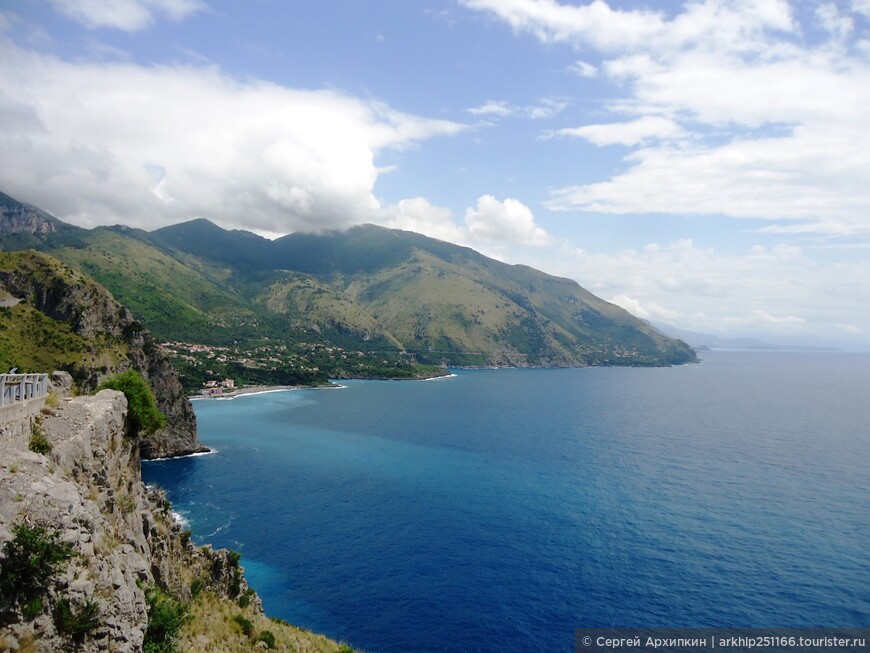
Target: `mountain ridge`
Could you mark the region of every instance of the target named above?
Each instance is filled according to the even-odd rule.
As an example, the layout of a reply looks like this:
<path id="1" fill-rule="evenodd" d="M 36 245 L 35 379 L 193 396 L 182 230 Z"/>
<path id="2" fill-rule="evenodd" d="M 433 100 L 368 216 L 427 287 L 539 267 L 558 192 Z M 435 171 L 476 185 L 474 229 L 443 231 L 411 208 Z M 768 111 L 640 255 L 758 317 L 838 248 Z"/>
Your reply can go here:
<path id="1" fill-rule="evenodd" d="M 202 218 L 147 232 L 119 226 L 73 231 L 75 238 L 53 232 L 29 234 L 31 245 L 46 251 L 104 284 L 161 339 L 221 344 L 266 338 L 296 345 L 307 343 L 335 344 L 373 356 L 382 351 L 415 364 L 501 366 L 668 365 L 696 361 L 694 353 L 686 344 L 665 336 L 622 309 L 591 294 L 573 280 L 552 276 L 523 265 L 512 265 L 491 259 L 471 249 L 410 232 L 369 225 L 317 234 L 292 233 L 272 241 L 242 230 L 228 231 Z M 18 247 L 18 242 L 4 238 L 0 245 Z"/>

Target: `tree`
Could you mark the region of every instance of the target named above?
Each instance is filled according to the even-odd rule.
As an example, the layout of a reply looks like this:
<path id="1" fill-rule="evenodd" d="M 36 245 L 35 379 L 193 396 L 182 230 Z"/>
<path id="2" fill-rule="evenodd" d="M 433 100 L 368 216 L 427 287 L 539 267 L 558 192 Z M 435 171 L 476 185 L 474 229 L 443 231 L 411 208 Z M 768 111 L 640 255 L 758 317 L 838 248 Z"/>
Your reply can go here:
<path id="1" fill-rule="evenodd" d="M 128 412 L 132 428 L 137 433 L 152 433 L 166 425 L 166 417 L 157 407 L 153 393 L 144 378 L 134 370 L 129 370 L 115 376 L 101 384 L 98 390 L 111 389 L 123 392 L 128 402 Z"/>

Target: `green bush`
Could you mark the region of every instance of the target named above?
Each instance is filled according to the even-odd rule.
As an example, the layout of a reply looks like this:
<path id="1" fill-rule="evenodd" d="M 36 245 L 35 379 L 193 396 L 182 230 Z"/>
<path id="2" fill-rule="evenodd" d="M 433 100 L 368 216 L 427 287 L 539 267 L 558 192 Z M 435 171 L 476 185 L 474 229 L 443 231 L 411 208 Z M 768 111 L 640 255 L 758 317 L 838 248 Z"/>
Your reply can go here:
<path id="1" fill-rule="evenodd" d="M 234 616 L 233 621 L 240 627 L 241 631 L 246 637 L 252 637 L 254 628 L 253 623 L 242 615 L 238 614 Z"/>
<path id="2" fill-rule="evenodd" d="M 99 626 L 100 609 L 98 604 L 91 600 L 86 601 L 79 610 L 74 611 L 68 598 L 61 598 L 54 612 L 54 620 L 58 631 L 69 636 L 75 641 L 80 641 L 90 632 Z"/>
<path id="3" fill-rule="evenodd" d="M 27 621 L 31 621 L 43 612 L 43 602 L 41 598 L 35 598 L 28 601 L 22 606 L 22 614 L 26 622 Z"/>
<path id="4" fill-rule="evenodd" d="M 166 425 L 166 417 L 158 409 L 152 391 L 142 376 L 134 370 L 129 370 L 115 376 L 101 384 L 98 390 L 111 389 L 123 392 L 128 402 L 128 412 L 132 427 L 136 433 L 152 433 Z"/>
<path id="5" fill-rule="evenodd" d="M 189 606 L 184 603 L 177 601 L 156 586 L 152 586 L 146 590 L 146 598 L 148 605 L 148 624 L 145 636 L 143 649 L 144 653 L 175 653 L 177 636 L 180 630 L 189 619 Z"/>
<path id="6" fill-rule="evenodd" d="M 31 422 L 31 435 L 29 443 L 29 448 L 32 452 L 44 455 L 46 455 L 51 451 L 52 447 L 51 443 L 49 442 L 41 425 L 38 421 Z"/>
<path id="7" fill-rule="evenodd" d="M 265 643 L 269 649 L 274 649 L 276 646 L 276 640 L 275 636 L 272 632 L 267 630 L 262 630 L 258 636 L 257 641 L 261 641 Z"/>
<path id="8" fill-rule="evenodd" d="M 14 609 L 17 605 L 22 604 L 26 618 L 33 618 L 42 611 L 41 597 L 47 592 L 49 579 L 63 568 L 74 553 L 72 545 L 60 541 L 60 533 L 38 526 L 32 526 L 22 523 L 13 527 L 13 539 L 6 542 L 3 549 L 3 558 L 0 562 L 0 605 L 5 610 Z"/>
<path id="9" fill-rule="evenodd" d="M 249 588 L 243 593 L 238 597 L 238 603 L 239 607 L 243 608 L 247 608 L 250 604 L 251 598 L 253 594 L 253 590 Z"/>

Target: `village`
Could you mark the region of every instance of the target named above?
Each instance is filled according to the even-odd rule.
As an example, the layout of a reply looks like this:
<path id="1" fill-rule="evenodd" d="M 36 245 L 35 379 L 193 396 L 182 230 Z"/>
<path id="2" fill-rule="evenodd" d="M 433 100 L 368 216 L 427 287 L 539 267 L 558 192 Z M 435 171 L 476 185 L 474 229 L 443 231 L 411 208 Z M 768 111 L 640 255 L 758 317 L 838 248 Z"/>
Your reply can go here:
<path id="1" fill-rule="evenodd" d="M 420 366 L 416 366 L 411 355 L 395 352 L 349 350 L 338 346 L 319 343 L 289 343 L 264 338 L 256 341 L 235 342 L 231 345 L 212 345 L 174 341 L 164 341 L 161 345 L 178 371 L 185 390 L 191 396 L 217 396 L 235 391 L 242 387 L 256 385 L 300 385 L 315 386 L 328 384 L 330 378 L 414 378 L 420 375 Z M 437 375 L 438 369 L 426 370 L 426 376 Z"/>

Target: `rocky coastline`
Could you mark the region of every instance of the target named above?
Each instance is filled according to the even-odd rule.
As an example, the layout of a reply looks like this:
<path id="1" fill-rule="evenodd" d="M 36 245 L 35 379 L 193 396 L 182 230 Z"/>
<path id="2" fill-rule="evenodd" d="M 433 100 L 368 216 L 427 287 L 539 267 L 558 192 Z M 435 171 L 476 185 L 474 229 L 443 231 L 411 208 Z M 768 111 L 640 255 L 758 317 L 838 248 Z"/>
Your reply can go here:
<path id="1" fill-rule="evenodd" d="M 341 651 L 340 644 L 264 616 L 259 597 L 249 588 L 237 553 L 192 544 L 190 534 L 172 520 L 171 507 L 163 492 L 142 483 L 139 444 L 126 433 L 126 397 L 120 392 L 105 389 L 93 396 L 67 397 L 33 406 L 30 414 L 0 417 L 0 572 L 13 574 L 13 560 L 21 533 L 35 533 L 68 553 L 64 560 L 34 591 L 18 596 L 4 585 L 0 600 L 0 651 L 27 651 L 138 652 L 155 637 L 153 623 L 160 610 L 153 597 L 178 608 L 186 616 L 172 648 L 151 650 L 246 651 L 258 648 L 291 651 Z M 38 432 L 41 444 L 37 452 L 32 444 Z"/>

